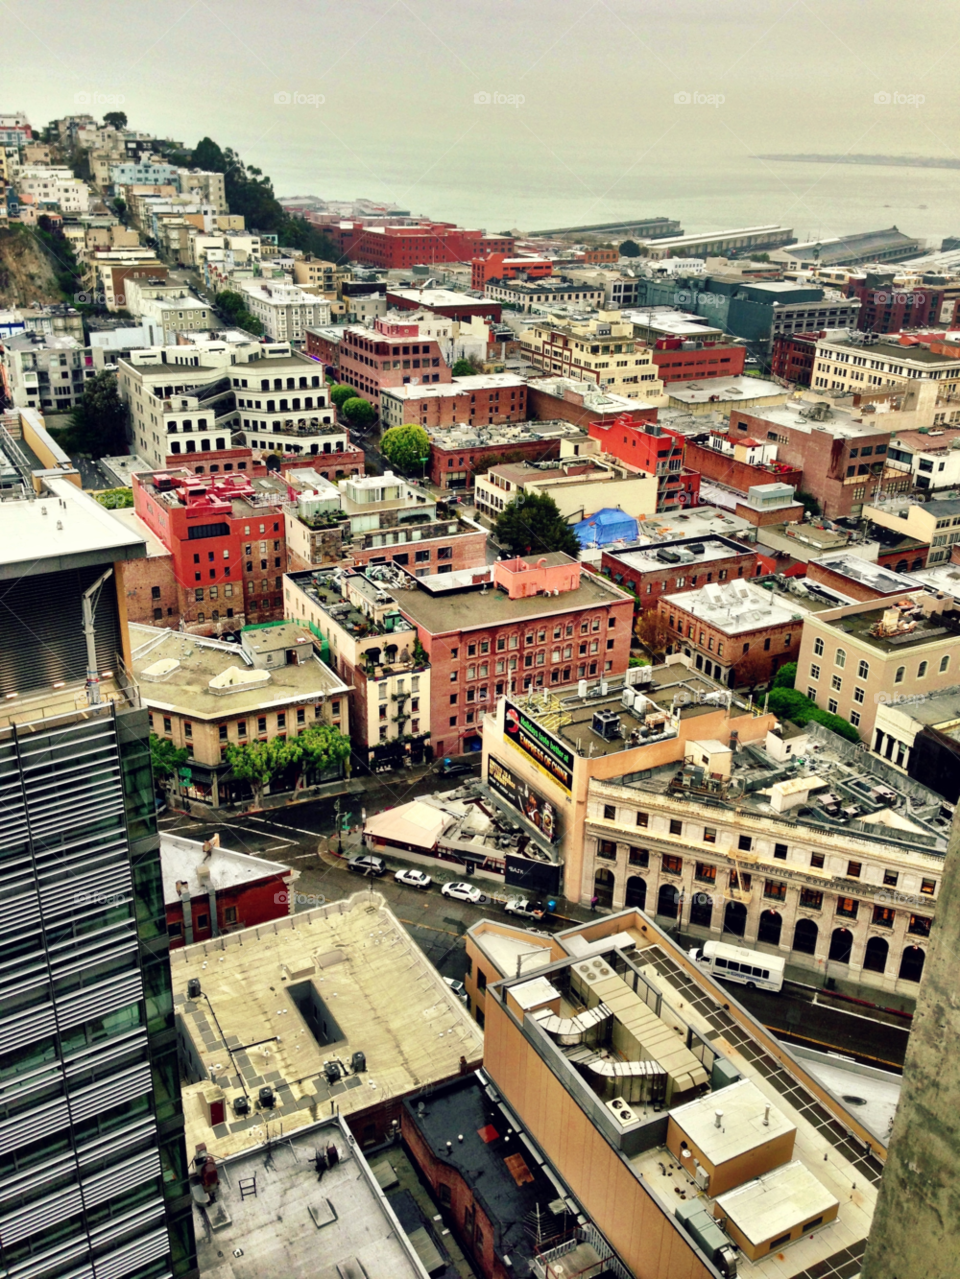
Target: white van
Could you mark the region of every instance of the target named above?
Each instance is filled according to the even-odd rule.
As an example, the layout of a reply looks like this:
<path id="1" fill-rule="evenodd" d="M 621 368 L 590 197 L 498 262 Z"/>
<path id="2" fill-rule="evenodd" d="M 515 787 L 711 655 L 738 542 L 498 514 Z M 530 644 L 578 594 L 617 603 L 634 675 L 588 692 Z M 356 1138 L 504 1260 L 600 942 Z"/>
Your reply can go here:
<path id="1" fill-rule="evenodd" d="M 688 952 L 689 958 L 719 979 L 744 984 L 750 987 L 779 992 L 783 985 L 785 962 L 784 958 L 716 941 L 708 941 L 700 948 L 694 947 Z"/>

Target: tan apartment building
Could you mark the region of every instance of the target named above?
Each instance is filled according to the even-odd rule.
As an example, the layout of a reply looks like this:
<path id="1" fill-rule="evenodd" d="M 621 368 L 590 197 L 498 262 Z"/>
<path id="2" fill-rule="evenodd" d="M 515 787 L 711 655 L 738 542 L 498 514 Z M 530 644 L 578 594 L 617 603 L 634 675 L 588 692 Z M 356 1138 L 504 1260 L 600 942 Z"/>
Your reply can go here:
<path id="1" fill-rule="evenodd" d="M 293 281 L 304 290 L 321 294 L 332 302 L 338 297 L 341 284 L 351 276 L 350 270 L 328 261 L 308 255 L 293 261 Z"/>
<path id="2" fill-rule="evenodd" d="M 179 795 L 215 807 L 249 798 L 249 784 L 233 778 L 226 756 L 228 746 L 298 734 L 315 723 L 330 724 L 350 735 L 349 687 L 315 653 L 311 636 L 305 628 L 284 623 L 243 628 L 240 645 L 150 626 L 131 625 L 132 670 L 154 734 L 190 751 L 189 764 L 176 783 Z M 275 786 L 276 791 L 291 789 L 286 779 Z"/>
<path id="3" fill-rule="evenodd" d="M 585 518 L 606 507 L 620 507 L 633 517 L 652 515 L 657 511 L 658 480 L 655 475 L 639 474 L 609 457 L 584 458 L 571 455 L 573 447 L 584 448 L 584 443 L 576 444 L 561 440 L 561 460 L 540 463 L 520 462 L 491 467 L 486 473 L 475 475 L 474 498 L 478 513 L 493 520 L 522 493 L 548 495 L 554 500 L 563 516 L 568 520 Z"/>
<path id="4" fill-rule="evenodd" d="M 619 319 L 619 312 L 601 312 L 598 317 L 583 321 L 563 321 L 550 317 L 538 320 L 520 334 L 522 354 L 543 374 L 593 382 L 606 391 L 625 396 L 641 396 L 645 401 L 658 402 L 664 395 L 663 384 L 652 358 L 652 350 L 635 338 L 632 324 Z"/>
<path id="5" fill-rule="evenodd" d="M 960 501 L 953 499 L 940 499 L 921 504 L 895 498 L 882 504 L 866 505 L 863 509 L 864 518 L 881 527 L 928 545 L 930 549 L 926 559 L 927 567 L 949 562 L 953 548 L 960 540 Z"/>
<path id="6" fill-rule="evenodd" d="M 851 1273 L 865 1247 L 885 1156 L 884 1137 L 818 1079 L 815 1064 L 797 1055 L 749 1015 L 725 987 L 720 987 L 644 914 L 629 910 L 557 934 L 550 944 L 566 953 L 526 973 L 509 968 L 485 987 L 484 1075 L 577 1198 L 591 1222 L 615 1251 L 623 1273 L 648 1279 L 702 1279 L 748 1273 L 756 1279 Z M 554 1276 L 559 1259 L 548 1254 L 535 1272 L 542 1279 Z M 480 953 L 474 937 L 487 921 L 468 933 L 468 963 Z M 520 946 L 524 933 L 512 930 Z"/>
<path id="7" fill-rule="evenodd" d="M 795 686 L 823 709 L 847 718 L 857 729 L 863 741 L 878 749 L 873 730 L 878 708 L 888 700 L 921 699 L 960 683 L 960 610 L 955 599 L 916 590 L 893 601 L 872 600 L 805 615 Z"/>
<path id="8" fill-rule="evenodd" d="M 905 385 L 912 380 L 935 381 L 940 401 L 956 395 L 960 378 L 960 360 L 956 356 L 938 352 L 920 342 L 902 345 L 893 338 L 873 341 L 868 336 L 864 339 L 826 337 L 818 340 L 811 378 L 811 390 L 829 390 L 854 393 Z"/>

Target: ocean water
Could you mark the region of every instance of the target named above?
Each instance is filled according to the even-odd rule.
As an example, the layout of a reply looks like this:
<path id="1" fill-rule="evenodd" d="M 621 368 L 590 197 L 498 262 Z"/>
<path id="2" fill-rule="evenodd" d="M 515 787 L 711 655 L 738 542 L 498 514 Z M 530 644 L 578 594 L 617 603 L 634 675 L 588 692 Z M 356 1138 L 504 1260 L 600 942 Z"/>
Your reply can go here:
<path id="1" fill-rule="evenodd" d="M 331 199 L 367 198 L 394 202 L 417 213 L 491 231 L 539 229 L 656 215 L 675 217 L 690 234 L 773 222 L 790 226 L 799 240 L 824 238 L 893 226 L 937 249 L 945 236 L 960 234 L 960 170 L 761 160 L 748 155 L 715 155 L 692 146 L 689 157 L 679 148 L 656 147 L 635 161 L 610 147 L 583 157 L 533 145 L 524 148 L 473 146 L 467 154 L 454 148 L 436 156 L 417 150 L 364 148 L 362 156 L 340 151 L 333 167 L 321 148 L 288 140 L 258 161 L 271 175 L 279 195 L 312 194 Z"/>

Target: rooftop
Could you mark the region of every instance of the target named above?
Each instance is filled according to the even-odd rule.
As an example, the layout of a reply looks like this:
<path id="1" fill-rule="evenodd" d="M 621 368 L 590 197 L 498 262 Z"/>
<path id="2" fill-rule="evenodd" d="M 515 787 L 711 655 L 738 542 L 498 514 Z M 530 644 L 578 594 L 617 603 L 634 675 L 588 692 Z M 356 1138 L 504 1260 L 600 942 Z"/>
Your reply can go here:
<path id="1" fill-rule="evenodd" d="M 862 409 L 852 412 L 825 401 L 818 403 L 806 399 L 800 400 L 792 399 L 780 404 L 764 406 L 757 414 L 765 422 L 789 427 L 809 434 L 816 430 L 826 432 L 837 438 L 850 438 L 888 434 L 894 430 L 896 419 L 895 415 L 863 413 Z M 737 433 L 731 433 L 730 438 L 737 443 Z"/>
<path id="2" fill-rule="evenodd" d="M 712 625 L 727 635 L 740 635 L 790 623 L 795 620 L 799 625 L 802 619 L 795 605 L 781 603 L 772 593 L 744 579 L 725 583 L 711 583 L 697 589 L 663 597 L 663 602 Z"/>
<path id="3" fill-rule="evenodd" d="M 458 394 L 469 394 L 479 390 L 519 388 L 526 385 L 525 380 L 518 376 L 506 373 L 493 373 L 467 376 L 454 378 L 451 382 L 432 385 L 409 385 L 384 388 L 383 395 L 404 400 L 443 398 Z"/>
<path id="4" fill-rule="evenodd" d="M 671 401 L 676 401 L 679 406 L 697 404 L 745 401 L 777 396 L 786 399 L 787 391 L 779 384 L 747 376 L 729 377 L 670 383 L 665 390 Z"/>
<path id="5" fill-rule="evenodd" d="M 196 719 L 216 720 L 256 712 L 275 705 L 322 703 L 327 697 L 347 692 L 348 688 L 311 650 L 300 654 L 300 664 L 286 664 L 269 669 L 257 669 L 241 645 L 134 623 L 130 628 L 134 675 L 145 703 L 152 707 L 190 713 Z"/>
<path id="6" fill-rule="evenodd" d="M 819 619 L 841 634 L 849 634 L 886 657 L 905 653 L 930 643 L 955 642 L 960 633 L 960 613 L 951 598 L 939 602 L 935 597 L 914 590 L 911 594 L 893 601 L 878 601 L 875 607 L 862 608 L 850 607 L 822 614 Z"/>
<path id="7" fill-rule="evenodd" d="M 160 833 L 160 851 L 164 898 L 166 906 L 180 903 L 181 891 L 186 891 L 193 897 L 215 890 L 234 888 L 265 878 L 292 874 L 288 866 L 245 853 L 238 853 L 216 845 L 209 847 L 200 842 L 180 837 L 167 830 Z M 201 880 L 197 872 L 202 867 L 208 871 Z"/>
<path id="8" fill-rule="evenodd" d="M 814 562 L 820 567 L 847 578 L 851 581 L 875 591 L 881 595 L 901 594 L 916 588 L 914 575 L 907 576 L 889 568 L 864 559 L 852 553 L 829 554 Z"/>
<path id="9" fill-rule="evenodd" d="M 692 572 L 700 566 L 740 554 L 745 555 L 753 552 L 753 548 L 724 537 L 709 536 L 698 538 L 691 534 L 684 537 L 634 549 L 633 547 L 608 549 L 606 553 L 613 556 L 624 565 L 641 573 L 677 569 L 679 565 L 659 557 L 659 551 L 684 552 L 695 557 L 689 562 Z"/>
<path id="10" fill-rule="evenodd" d="M 819 340 L 818 346 L 851 349 L 870 358 L 915 365 L 945 367 L 958 366 L 957 357 L 935 353 L 922 344 L 909 344 L 903 345 L 893 340 L 883 340 L 866 344 L 848 337 L 830 337 Z"/>
<path id="11" fill-rule="evenodd" d="M 331 1279 L 364 1275 L 395 1279 L 426 1279 L 427 1273 L 342 1117 L 334 1116 L 279 1137 L 282 1125 L 274 1122 L 262 1142 L 219 1163 L 216 1202 L 199 1210 L 207 1228 L 197 1230 L 199 1270 L 211 1279 Z M 315 1158 L 318 1151 L 326 1156 L 333 1146 L 338 1160 L 319 1175 Z M 240 1190 L 255 1181 L 256 1194 Z"/>
<path id="12" fill-rule="evenodd" d="M 170 953 L 176 1013 L 194 1054 L 191 1081 L 182 1088 L 188 1150 L 204 1141 L 214 1156 L 228 1155 L 276 1133 L 279 1120 L 286 1136 L 335 1102 L 341 1115 L 357 1114 L 459 1073 L 462 1059 L 474 1064 L 482 1057 L 482 1033 L 377 892 L 360 891 L 347 899 Z M 215 1078 L 227 1102 L 226 1122 L 211 1125 L 205 1098 Z M 250 1114 L 241 1118 L 234 1113 L 232 1101 L 243 1094 L 251 1100 Z M 276 1104 L 264 1110 L 259 1105 L 259 1090 L 271 1086 Z M 199 978 L 203 993 L 199 999 L 187 998 L 187 982 Z M 363 1070 L 353 1059 L 356 1052 L 364 1054 Z"/>
<path id="13" fill-rule="evenodd" d="M 445 452 L 484 447 L 499 447 L 504 448 L 529 442 L 575 436 L 587 440 L 581 428 L 565 421 L 553 420 L 482 426 L 459 424 L 444 428 L 427 428 L 433 448 Z"/>

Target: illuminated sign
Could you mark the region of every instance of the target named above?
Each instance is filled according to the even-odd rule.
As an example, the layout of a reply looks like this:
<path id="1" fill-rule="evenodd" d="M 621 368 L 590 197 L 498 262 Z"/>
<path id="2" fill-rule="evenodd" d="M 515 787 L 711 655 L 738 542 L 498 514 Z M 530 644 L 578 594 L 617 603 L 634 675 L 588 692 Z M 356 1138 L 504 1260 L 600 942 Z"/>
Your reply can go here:
<path id="1" fill-rule="evenodd" d="M 488 783 L 491 789 L 503 798 L 535 827 L 547 842 L 554 843 L 560 838 L 555 807 L 492 755 L 488 760 Z"/>
<path id="2" fill-rule="evenodd" d="M 527 755 L 552 780 L 571 794 L 573 783 L 574 759 L 573 753 L 557 739 L 543 729 L 515 706 L 508 699 L 505 704 L 504 721 L 506 740 Z"/>

